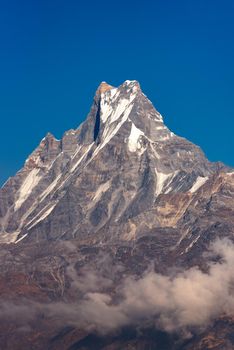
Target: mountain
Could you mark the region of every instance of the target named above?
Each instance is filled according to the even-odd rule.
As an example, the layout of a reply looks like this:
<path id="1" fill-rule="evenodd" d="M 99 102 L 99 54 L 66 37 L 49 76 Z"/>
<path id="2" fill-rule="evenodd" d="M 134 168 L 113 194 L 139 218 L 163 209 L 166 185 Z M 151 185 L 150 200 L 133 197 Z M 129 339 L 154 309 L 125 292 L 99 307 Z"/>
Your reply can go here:
<path id="1" fill-rule="evenodd" d="M 209 162 L 200 148 L 183 138 L 177 136 L 166 127 L 160 114 L 144 94 L 137 81 L 126 81 L 117 88 L 102 82 L 96 92 L 90 113 L 78 129 L 66 131 L 60 141 L 48 133 L 15 176 L 9 179 L 0 190 L 0 237 L 1 285 L 0 323 L 2 330 L 0 344 L 5 349 L 142 349 L 234 349 L 232 286 L 234 279 L 230 267 L 234 261 L 233 235 L 234 231 L 234 171 L 221 163 Z M 222 283 L 222 293 L 217 287 Z"/>

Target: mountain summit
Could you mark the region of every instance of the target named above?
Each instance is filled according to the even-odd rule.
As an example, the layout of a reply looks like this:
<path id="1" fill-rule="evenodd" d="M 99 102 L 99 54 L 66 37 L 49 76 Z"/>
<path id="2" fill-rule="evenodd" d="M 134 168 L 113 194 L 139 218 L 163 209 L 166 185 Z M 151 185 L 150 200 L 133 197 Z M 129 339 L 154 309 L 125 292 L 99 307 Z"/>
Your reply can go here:
<path id="1" fill-rule="evenodd" d="M 85 242 L 91 236 L 93 241 L 131 240 L 143 235 L 147 232 L 158 228 L 171 227 L 178 229 L 178 241 L 185 237 L 183 217 L 201 188 L 208 188 L 211 180 L 223 167 L 219 164 L 209 162 L 198 147 L 171 132 L 165 125 L 162 117 L 143 93 L 138 82 L 126 80 L 118 89 L 102 81 L 95 95 L 91 110 L 86 120 L 78 129 L 65 132 L 61 140 L 57 140 L 49 132 L 33 153 L 27 159 L 23 168 L 5 184 L 0 193 L 0 239 L 2 243 L 18 242 L 22 240 L 65 239 L 76 237 Z M 191 235 L 190 230 L 187 235 Z"/>
<path id="2" fill-rule="evenodd" d="M 0 348 L 8 350 L 34 349 L 69 350 L 159 349 L 178 350 L 233 349 L 234 310 L 233 306 L 234 220 L 234 171 L 219 163 L 209 162 L 199 147 L 170 131 L 164 123 L 161 115 L 143 93 L 138 82 L 127 80 L 117 88 L 103 82 L 96 91 L 91 109 L 85 121 L 76 129 L 67 130 L 59 141 L 49 132 L 29 157 L 20 171 L 6 182 L 0 191 Z"/>

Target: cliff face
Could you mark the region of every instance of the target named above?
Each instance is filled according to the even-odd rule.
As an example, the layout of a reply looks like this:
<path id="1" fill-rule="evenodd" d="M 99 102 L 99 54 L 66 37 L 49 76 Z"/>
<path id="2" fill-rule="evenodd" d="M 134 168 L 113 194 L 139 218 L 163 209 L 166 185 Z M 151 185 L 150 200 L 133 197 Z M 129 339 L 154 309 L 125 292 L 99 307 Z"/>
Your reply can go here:
<path id="1" fill-rule="evenodd" d="M 181 219 L 194 200 L 197 194 L 207 189 L 207 196 L 211 195 L 214 178 L 225 179 L 225 167 L 208 162 L 199 148 L 186 140 L 173 134 L 164 124 L 161 116 L 142 92 L 138 83 L 127 81 L 117 89 L 105 83 L 101 84 L 96 93 L 91 111 L 86 121 L 76 130 L 70 130 L 65 133 L 61 141 L 56 140 L 50 133 L 43 139 L 38 147 L 27 160 L 23 169 L 10 179 L 1 191 L 0 201 L 1 215 L 1 233 L 0 238 L 2 242 L 12 242 L 24 237 L 24 240 L 64 238 L 71 238 L 79 236 L 80 240 L 105 241 L 130 240 L 140 237 L 151 229 L 169 227 L 178 229 L 178 241 L 184 234 L 184 227 L 181 227 Z M 226 176 L 227 181 L 233 178 Z"/>
<path id="2" fill-rule="evenodd" d="M 85 122 L 76 130 L 67 130 L 61 140 L 56 140 L 51 134 L 47 134 L 38 147 L 27 159 L 23 168 L 14 177 L 10 178 L 0 191 L 1 295 L 4 302 L 0 307 L 7 322 L 3 322 L 5 329 L 2 341 L 6 349 L 18 349 L 18 338 L 26 348 L 71 349 L 128 349 L 147 349 L 155 344 L 155 348 L 183 349 L 225 349 L 234 345 L 229 330 L 232 324 L 232 317 L 221 308 L 223 319 L 217 313 L 210 315 L 206 321 L 198 324 L 191 322 L 177 329 L 165 327 L 164 323 L 155 321 L 161 314 L 155 305 L 156 311 L 153 315 L 149 312 L 142 316 L 142 329 L 139 334 L 139 324 L 124 320 L 127 316 L 120 313 L 118 324 L 110 328 L 111 332 L 118 330 L 118 335 L 110 334 L 102 323 L 102 333 L 93 314 L 76 305 L 85 301 L 96 308 L 101 305 L 114 305 L 123 295 L 129 278 L 144 278 L 149 265 L 157 273 L 165 277 L 175 275 L 171 271 L 177 269 L 190 272 L 196 265 L 203 279 L 216 261 L 222 267 L 219 259 L 220 253 L 211 259 L 207 252 L 213 242 L 227 238 L 230 246 L 233 239 L 234 215 L 234 171 L 219 163 L 212 163 L 207 160 L 200 148 L 171 132 L 164 124 L 162 117 L 143 93 L 137 81 L 126 81 L 117 89 L 103 82 L 96 92 L 91 110 Z M 76 312 L 71 319 L 67 314 L 66 304 L 73 305 Z M 85 293 L 102 293 L 98 303 Z M 177 335 L 188 326 L 191 334 L 188 341 L 184 335 Z M 26 312 L 23 323 L 17 315 L 12 322 L 12 316 L 22 312 Z M 65 312 L 57 313 L 49 307 L 55 304 Z M 13 321 L 14 335 L 8 336 L 10 328 Z M 222 330 L 224 335 L 221 343 L 218 334 Z M 79 317 L 82 312 L 90 316 Z M 23 326 L 26 331 L 18 332 Z"/>

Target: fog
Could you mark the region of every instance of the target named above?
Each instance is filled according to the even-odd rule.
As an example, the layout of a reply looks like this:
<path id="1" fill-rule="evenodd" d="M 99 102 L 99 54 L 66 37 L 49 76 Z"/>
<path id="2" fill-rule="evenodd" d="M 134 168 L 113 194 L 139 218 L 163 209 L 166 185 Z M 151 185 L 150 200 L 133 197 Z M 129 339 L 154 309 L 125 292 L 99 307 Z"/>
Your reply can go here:
<path id="1" fill-rule="evenodd" d="M 178 271 L 164 276 L 149 269 L 141 278 L 130 276 L 123 279 L 119 285 L 113 290 L 113 282 L 110 276 L 104 276 L 101 272 L 97 273 L 89 267 L 83 269 L 82 275 L 78 276 L 74 266 L 68 266 L 67 273 L 71 281 L 71 287 L 78 297 L 71 303 L 63 301 L 46 304 L 26 300 L 22 300 L 17 305 L 6 301 L 0 305 L 0 314 L 5 318 L 12 318 L 21 325 L 29 323 L 39 313 L 43 313 L 48 317 L 62 320 L 63 324 L 71 325 L 104 334 L 115 331 L 125 326 L 138 326 L 146 324 L 168 332 L 179 332 L 193 328 L 201 329 L 206 326 L 221 314 L 234 315 L 234 245 L 228 239 L 215 241 L 210 247 L 209 256 L 220 257 L 209 264 L 208 272 L 203 272 L 197 267 L 193 267 L 184 271 Z"/>

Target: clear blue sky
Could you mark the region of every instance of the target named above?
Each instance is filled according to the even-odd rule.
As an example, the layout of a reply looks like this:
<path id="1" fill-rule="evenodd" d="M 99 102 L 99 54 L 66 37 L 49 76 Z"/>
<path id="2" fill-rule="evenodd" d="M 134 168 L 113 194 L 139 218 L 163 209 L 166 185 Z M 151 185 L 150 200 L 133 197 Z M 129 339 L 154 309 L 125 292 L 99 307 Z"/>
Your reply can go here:
<path id="1" fill-rule="evenodd" d="M 220 160 L 230 165 L 234 166 L 234 42 L 234 0 L 175 0 L 129 1 L 31 0 L 9 0 L 0 2 L 0 106 L 1 126 L 0 149 L 0 184 L 21 167 L 25 159 L 49 130 L 59 139 L 65 130 L 77 127 L 85 118 L 89 110 L 95 90 L 102 80 L 117 86 L 127 79 L 135 79 L 140 82 L 143 90 L 163 116 L 167 125 L 176 133 L 187 138 L 201 146 L 210 160 Z"/>

